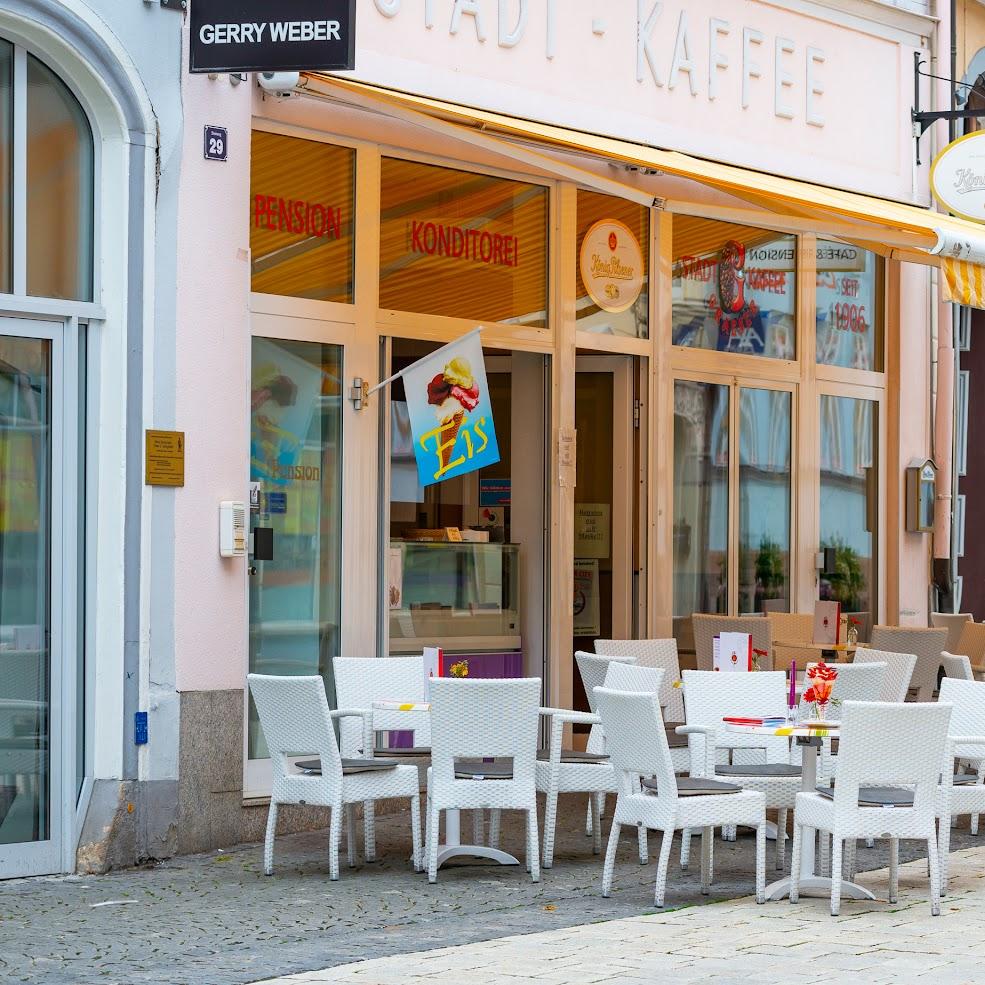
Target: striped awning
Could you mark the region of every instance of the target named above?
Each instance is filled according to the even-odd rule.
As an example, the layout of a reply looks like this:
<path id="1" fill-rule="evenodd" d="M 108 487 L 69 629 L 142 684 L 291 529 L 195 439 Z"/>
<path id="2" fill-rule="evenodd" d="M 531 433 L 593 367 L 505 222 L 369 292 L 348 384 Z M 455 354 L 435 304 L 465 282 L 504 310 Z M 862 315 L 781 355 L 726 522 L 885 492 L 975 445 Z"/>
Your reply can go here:
<path id="1" fill-rule="evenodd" d="M 944 300 L 951 302 L 978 308 L 985 308 L 985 269 L 981 266 L 965 261 L 945 257 L 941 259 L 942 283 L 942 291 Z"/>

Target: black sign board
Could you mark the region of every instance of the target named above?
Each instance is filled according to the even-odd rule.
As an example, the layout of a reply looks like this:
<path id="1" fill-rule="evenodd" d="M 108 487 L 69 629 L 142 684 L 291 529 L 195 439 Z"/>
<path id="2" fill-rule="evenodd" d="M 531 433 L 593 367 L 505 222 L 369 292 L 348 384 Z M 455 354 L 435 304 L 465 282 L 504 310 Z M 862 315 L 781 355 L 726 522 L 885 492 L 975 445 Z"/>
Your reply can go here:
<path id="1" fill-rule="evenodd" d="M 190 71 L 194 73 L 221 72 L 261 72 L 319 70 L 345 70 L 354 68 L 356 0 L 192 0 L 190 19 Z"/>
<path id="2" fill-rule="evenodd" d="M 226 128 L 210 125 L 206 125 L 204 129 L 204 155 L 206 160 L 226 161 L 228 156 L 228 137 Z"/>

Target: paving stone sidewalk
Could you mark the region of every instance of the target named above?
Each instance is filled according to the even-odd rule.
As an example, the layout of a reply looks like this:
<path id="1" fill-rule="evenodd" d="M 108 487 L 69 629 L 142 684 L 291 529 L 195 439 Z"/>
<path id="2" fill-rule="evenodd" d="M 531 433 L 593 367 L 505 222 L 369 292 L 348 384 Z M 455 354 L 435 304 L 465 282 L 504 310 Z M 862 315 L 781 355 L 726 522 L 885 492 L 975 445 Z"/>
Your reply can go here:
<path id="1" fill-rule="evenodd" d="M 635 838 L 623 838 L 613 898 L 599 896 L 601 864 L 584 835 L 584 797 L 562 796 L 556 865 L 534 886 L 522 867 L 452 865 L 442 869 L 435 887 L 409 867 L 409 819 L 406 813 L 379 819 L 379 862 L 349 870 L 343 858 L 340 882 L 329 882 L 325 831 L 282 837 L 277 840 L 275 876 L 263 876 L 261 846 L 244 845 L 99 877 L 64 877 L 0 882 L 0 983 L 25 982 L 35 985 L 235 985 L 373 958 L 634 917 L 651 912 L 658 836 L 651 836 L 651 864 L 641 868 L 635 856 Z M 749 895 L 753 889 L 753 837 L 741 833 L 736 843 L 716 842 L 716 881 L 710 898 L 700 896 L 698 864 L 685 874 L 673 862 L 666 901 L 672 908 Z M 504 816 L 503 847 L 516 851 L 524 843 L 518 816 Z M 886 865 L 885 845 L 859 852 L 860 868 L 872 869 Z M 985 846 L 985 838 L 971 838 L 965 828 L 954 831 L 953 847 Z M 919 845 L 903 843 L 904 859 L 919 855 Z M 463 836 L 471 837 L 471 821 L 463 816 Z M 766 912 L 778 915 L 786 908 L 774 903 Z"/>
<path id="2" fill-rule="evenodd" d="M 675 911 L 374 960 L 269 981 L 262 985 L 439 985 L 521 985 L 526 982 L 541 985 L 649 985 L 660 980 L 686 985 L 715 981 L 716 985 L 773 985 L 795 981 L 799 985 L 829 985 L 833 981 L 885 985 L 932 981 L 937 985 L 979 985 L 985 978 L 985 849 L 976 848 L 954 855 L 951 885 L 939 918 L 931 918 L 925 862 L 919 860 L 901 867 L 898 903 L 843 901 L 840 917 L 830 917 L 827 899 L 804 899 L 795 906 L 786 901 L 757 906 L 753 897 Z M 859 880 L 878 895 L 888 892 L 888 870 L 865 873 Z"/>

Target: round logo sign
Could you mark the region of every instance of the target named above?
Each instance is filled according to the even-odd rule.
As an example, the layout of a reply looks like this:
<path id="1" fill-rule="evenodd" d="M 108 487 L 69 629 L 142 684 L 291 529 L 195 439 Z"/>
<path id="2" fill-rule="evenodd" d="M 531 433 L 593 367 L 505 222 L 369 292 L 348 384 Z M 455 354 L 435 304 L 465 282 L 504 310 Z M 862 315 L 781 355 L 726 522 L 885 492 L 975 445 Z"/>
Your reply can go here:
<path id="1" fill-rule="evenodd" d="M 630 229 L 623 223 L 615 220 L 603 220 L 594 224 L 585 234 L 580 251 L 580 270 L 582 281 L 590 297 L 600 309 L 614 313 L 624 311 L 634 304 L 641 294 L 646 274 L 643 254 L 638 241 Z"/>
<path id="2" fill-rule="evenodd" d="M 985 131 L 978 131 L 959 138 L 948 145 L 937 155 L 931 167 L 930 182 L 932 192 L 937 201 L 948 211 L 960 217 L 979 222 L 985 221 Z"/>

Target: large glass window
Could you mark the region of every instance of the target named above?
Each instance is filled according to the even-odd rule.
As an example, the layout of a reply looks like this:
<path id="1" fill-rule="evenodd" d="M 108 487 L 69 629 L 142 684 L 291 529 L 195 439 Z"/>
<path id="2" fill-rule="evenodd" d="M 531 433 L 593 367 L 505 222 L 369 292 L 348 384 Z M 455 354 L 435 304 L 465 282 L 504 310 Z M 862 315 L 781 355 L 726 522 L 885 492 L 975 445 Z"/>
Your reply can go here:
<path id="1" fill-rule="evenodd" d="M 251 672 L 288 675 L 322 675 L 332 697 L 332 657 L 339 655 L 341 592 L 341 484 L 342 466 L 341 425 L 342 350 L 339 346 L 253 337 L 252 350 L 250 475 L 255 499 L 251 527 L 272 532 L 272 550 L 257 551 L 251 562 L 249 598 L 249 665 Z M 248 735 L 249 759 L 264 759 L 268 755 L 251 698 Z M 260 534 L 256 542 L 269 544 L 266 534 Z"/>
<path id="2" fill-rule="evenodd" d="M 14 50 L 11 44 L 0 39 L 0 293 L 11 293 L 13 277 L 12 208 L 13 93 L 13 70 Z"/>
<path id="3" fill-rule="evenodd" d="M 27 55 L 27 291 L 28 295 L 88 301 L 92 299 L 93 217 L 93 145 L 91 129 L 81 105 L 64 83 L 40 61 Z"/>
<path id="4" fill-rule="evenodd" d="M 382 159 L 380 273 L 380 308 L 539 327 L 546 326 L 548 269 L 548 190 L 543 186 L 391 158 Z"/>
<path id="5" fill-rule="evenodd" d="M 355 152 L 351 148 L 255 130 L 252 139 L 250 211 L 252 290 L 256 292 L 343 303 L 353 302 Z"/>
<path id="6" fill-rule="evenodd" d="M 739 392 L 739 612 L 790 611 L 791 461 L 791 393 L 787 391 L 759 389 L 742 387 Z"/>
<path id="7" fill-rule="evenodd" d="M 577 264 L 578 268 L 576 310 L 578 330 L 601 334 L 648 338 L 649 260 L 650 210 L 631 201 L 580 189 L 577 194 L 578 246 Z"/>
<path id="8" fill-rule="evenodd" d="M 674 403 L 674 613 L 675 619 L 686 619 L 694 613 L 728 612 L 729 486 L 729 386 L 680 380 L 675 383 Z"/>
<path id="9" fill-rule="evenodd" d="M 791 359 L 795 358 L 796 262 L 796 238 L 773 231 L 676 214 L 673 218 L 672 342 L 679 346 Z"/>
<path id="10" fill-rule="evenodd" d="M 859 621 L 860 638 L 867 639 L 875 611 L 878 514 L 878 404 L 871 400 L 823 395 L 820 399 L 820 524 L 821 548 L 834 548 L 834 567 L 821 572 L 820 598 L 840 601 L 843 612 L 855 616 Z"/>
<path id="11" fill-rule="evenodd" d="M 816 358 L 818 363 L 846 368 L 876 371 L 883 371 L 883 265 L 881 259 L 874 253 L 854 245 L 828 240 L 817 240 L 816 329 Z"/>

